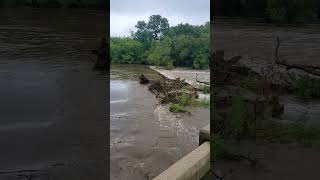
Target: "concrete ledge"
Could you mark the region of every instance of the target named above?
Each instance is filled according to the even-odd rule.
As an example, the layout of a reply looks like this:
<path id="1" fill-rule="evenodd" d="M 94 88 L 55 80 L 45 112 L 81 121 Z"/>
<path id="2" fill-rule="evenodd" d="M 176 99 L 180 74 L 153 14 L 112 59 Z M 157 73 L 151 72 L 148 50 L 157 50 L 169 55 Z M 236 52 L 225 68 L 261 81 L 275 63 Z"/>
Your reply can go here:
<path id="1" fill-rule="evenodd" d="M 174 164 L 165 171 L 155 178 L 152 180 L 198 180 L 201 178 L 209 171 L 210 167 L 210 141 L 209 143 L 208 141 L 203 143 L 197 148 L 193 151 L 188 154 Z"/>
<path id="2" fill-rule="evenodd" d="M 202 128 L 199 133 L 199 145 L 200 145 L 205 142 L 208 141 L 210 141 L 210 124 L 208 124 L 208 125 Z"/>

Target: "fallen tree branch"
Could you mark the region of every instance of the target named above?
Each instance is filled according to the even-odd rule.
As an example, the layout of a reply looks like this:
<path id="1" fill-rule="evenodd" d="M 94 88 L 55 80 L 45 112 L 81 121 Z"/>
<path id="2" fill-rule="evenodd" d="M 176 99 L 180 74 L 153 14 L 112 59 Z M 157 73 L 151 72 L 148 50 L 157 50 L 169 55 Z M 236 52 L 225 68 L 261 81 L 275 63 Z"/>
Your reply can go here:
<path id="1" fill-rule="evenodd" d="M 4 171 L 0 171 L 0 174 L 6 174 L 21 173 L 29 173 L 42 171 L 46 171 L 46 169 L 22 169 L 18 170 Z M 65 163 L 55 163 L 50 165 L 49 164 L 48 168 L 52 167 L 63 166 L 68 165 Z"/>
<path id="2" fill-rule="evenodd" d="M 320 76 L 320 72 L 316 70 L 320 70 L 320 66 L 318 65 L 310 65 L 294 64 L 290 64 L 285 61 L 282 61 L 280 60 L 278 52 L 279 52 L 279 49 L 281 42 L 278 36 L 277 38 L 277 42 L 275 50 L 275 63 L 281 65 L 285 66 L 287 70 L 293 69 L 297 69 L 302 70 L 310 74 L 317 75 L 315 76 Z"/>
<path id="3" fill-rule="evenodd" d="M 207 85 L 208 87 L 210 84 L 210 82 L 206 82 L 198 80 L 197 76 L 198 78 L 198 74 L 196 74 L 196 82 Z"/>
<path id="4" fill-rule="evenodd" d="M 237 56 L 233 57 L 227 61 L 227 64 L 232 65 L 238 62 L 242 57 L 240 56 Z"/>
<path id="5" fill-rule="evenodd" d="M 0 174 L 5 174 L 20 173 L 28 173 L 35 172 L 44 171 L 40 169 L 23 169 L 23 170 L 9 171 L 0 171 Z"/>
<path id="6" fill-rule="evenodd" d="M 293 69 L 297 69 L 302 70 L 310 74 L 317 75 L 315 76 L 320 76 L 320 72 L 316 70 L 320 70 L 320 67 L 318 67 L 310 65 L 306 65 L 294 64 L 290 64 L 283 61 L 281 62 L 277 62 L 277 64 L 281 65 L 286 66 L 287 71 L 288 70 Z"/>

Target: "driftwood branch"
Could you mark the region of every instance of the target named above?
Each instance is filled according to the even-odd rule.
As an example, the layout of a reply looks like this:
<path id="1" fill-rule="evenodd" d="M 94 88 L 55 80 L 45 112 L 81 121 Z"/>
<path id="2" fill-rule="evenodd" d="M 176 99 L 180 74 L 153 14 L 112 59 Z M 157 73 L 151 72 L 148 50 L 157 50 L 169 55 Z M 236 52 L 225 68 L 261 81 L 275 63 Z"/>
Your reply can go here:
<path id="1" fill-rule="evenodd" d="M 198 80 L 198 75 L 200 74 L 196 74 L 196 82 L 207 85 L 208 87 L 210 84 L 210 82 L 206 82 Z"/>
<path id="2" fill-rule="evenodd" d="M 222 50 L 220 50 L 213 53 L 213 59 L 211 60 L 214 66 L 231 66 L 236 63 L 241 59 L 241 56 L 237 56 L 233 57 L 228 60 L 227 61 L 224 57 L 224 51 Z"/>
<path id="3" fill-rule="evenodd" d="M 232 65 L 238 62 L 241 58 L 241 56 L 237 56 L 233 57 L 227 61 L 227 64 Z"/>
<path id="4" fill-rule="evenodd" d="M 279 57 L 279 49 L 281 42 L 279 37 L 277 37 L 277 43 L 275 49 L 275 63 L 281 65 L 285 66 L 287 70 L 293 69 L 297 69 L 302 70 L 310 74 L 317 75 L 315 76 L 320 76 L 320 72 L 317 70 L 320 70 L 320 66 L 316 65 L 311 65 L 293 64 L 288 63 L 285 61 L 281 61 Z"/>
<path id="5" fill-rule="evenodd" d="M 18 170 L 0 171 L 0 174 L 9 174 L 24 173 L 31 173 L 43 171 L 47 171 L 44 169 L 22 169 Z M 66 166 L 65 165 L 67 164 L 63 163 L 54 163 L 56 164 L 52 164 L 48 167 Z"/>

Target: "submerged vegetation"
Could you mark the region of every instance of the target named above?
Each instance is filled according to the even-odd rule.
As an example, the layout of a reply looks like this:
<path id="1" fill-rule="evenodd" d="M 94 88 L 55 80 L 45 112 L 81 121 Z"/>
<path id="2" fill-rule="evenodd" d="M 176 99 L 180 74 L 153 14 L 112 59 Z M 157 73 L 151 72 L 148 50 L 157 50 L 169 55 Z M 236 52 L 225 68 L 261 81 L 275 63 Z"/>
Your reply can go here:
<path id="1" fill-rule="evenodd" d="M 252 165 L 256 165 L 258 162 L 256 158 L 242 152 L 247 150 L 239 146 L 248 143 L 252 145 L 256 143 L 292 143 L 310 147 L 320 142 L 320 128 L 314 127 L 307 123 L 308 117 L 303 116 L 302 118 L 296 121 L 289 120 L 282 120 L 281 116 L 284 111 L 284 105 L 279 103 L 279 93 L 283 92 L 288 93 L 292 92 L 301 97 L 319 97 L 320 81 L 309 76 L 305 76 L 295 79 L 290 79 L 289 84 L 282 78 L 290 78 L 286 76 L 281 76 L 275 71 L 271 71 L 272 77 L 265 73 L 255 73 L 251 70 L 235 63 L 235 57 L 228 60 L 224 59 L 224 51 L 215 51 L 211 57 L 215 57 L 214 65 L 215 69 L 210 71 L 215 78 L 215 89 L 212 114 L 214 114 L 214 119 L 211 123 L 212 134 L 211 135 L 214 149 L 211 155 L 215 161 L 219 159 L 236 160 L 246 160 Z M 318 66 L 284 64 L 288 67 L 304 70 L 307 66 L 307 72 L 316 75 L 315 71 L 308 71 L 310 67 L 317 70 Z M 283 64 L 277 64 L 274 66 L 283 66 Z M 275 77 L 279 75 L 279 79 Z"/>
<path id="2" fill-rule="evenodd" d="M 302 76 L 302 77 L 294 81 L 294 87 L 293 87 L 295 95 L 296 95 L 302 98 L 319 98 L 320 96 L 320 81 L 319 79 L 315 79 L 308 76 Z"/>
<path id="3" fill-rule="evenodd" d="M 178 24 L 180 25 L 170 27 L 168 20 L 160 15 L 151 15 L 148 22 L 142 21 L 138 21 L 136 25 L 136 31 L 132 33 L 130 37 L 111 37 L 111 61 L 115 64 L 144 64 L 160 66 L 165 66 L 167 69 L 171 69 L 175 67 L 191 67 L 197 69 L 208 69 L 209 39 L 209 23 L 200 26 L 196 26 L 188 24 Z"/>
<path id="4" fill-rule="evenodd" d="M 210 92 L 210 86 L 204 85 L 203 85 L 201 89 L 201 91 L 205 94 L 209 94 Z"/>
<path id="5" fill-rule="evenodd" d="M 172 103 L 170 106 L 170 111 L 173 112 L 177 113 L 178 112 L 187 112 L 186 107 L 196 107 L 209 108 L 210 104 L 211 103 L 207 100 L 199 100 L 195 97 L 191 95 L 186 93 L 182 93 L 182 95 L 179 95 L 177 98 L 177 103 Z"/>

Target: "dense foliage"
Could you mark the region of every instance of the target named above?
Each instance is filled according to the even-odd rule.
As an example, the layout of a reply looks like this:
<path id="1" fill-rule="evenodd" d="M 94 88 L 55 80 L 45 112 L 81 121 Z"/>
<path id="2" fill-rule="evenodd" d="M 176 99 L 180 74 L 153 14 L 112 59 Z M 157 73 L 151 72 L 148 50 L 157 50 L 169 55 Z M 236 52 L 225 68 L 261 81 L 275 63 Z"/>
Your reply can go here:
<path id="1" fill-rule="evenodd" d="M 287 23 L 298 23 L 312 21 L 320 17 L 320 1 L 314 0 L 258 0 L 222 0 L 218 1 L 213 1 L 213 12 L 214 16 L 240 17 L 256 17 L 263 18 L 268 21 L 272 22 Z"/>
<path id="2" fill-rule="evenodd" d="M 316 16 L 313 0 L 268 0 L 268 4 L 267 6 L 266 13 L 268 17 L 271 21 L 289 23 L 304 22 L 315 20 Z"/>
<path id="3" fill-rule="evenodd" d="M 192 67 L 198 69 L 204 69 L 208 68 L 209 38 L 209 23 L 200 26 L 196 26 L 188 24 L 180 24 L 176 26 L 170 27 L 167 19 L 158 15 L 151 15 L 148 22 L 142 21 L 138 21 L 136 25 L 136 31 L 131 33 L 131 37 L 119 38 L 111 38 L 111 58 L 113 63 L 126 63 L 130 64 L 135 63 L 155 65 L 160 66 L 164 66 L 170 69 L 177 66 L 184 67 Z"/>
<path id="4" fill-rule="evenodd" d="M 56 8 L 88 8 L 101 9 L 105 9 L 107 4 L 108 3 L 104 0 L 0 0 L 0 7 L 19 7 L 24 6 L 37 7 Z"/>

